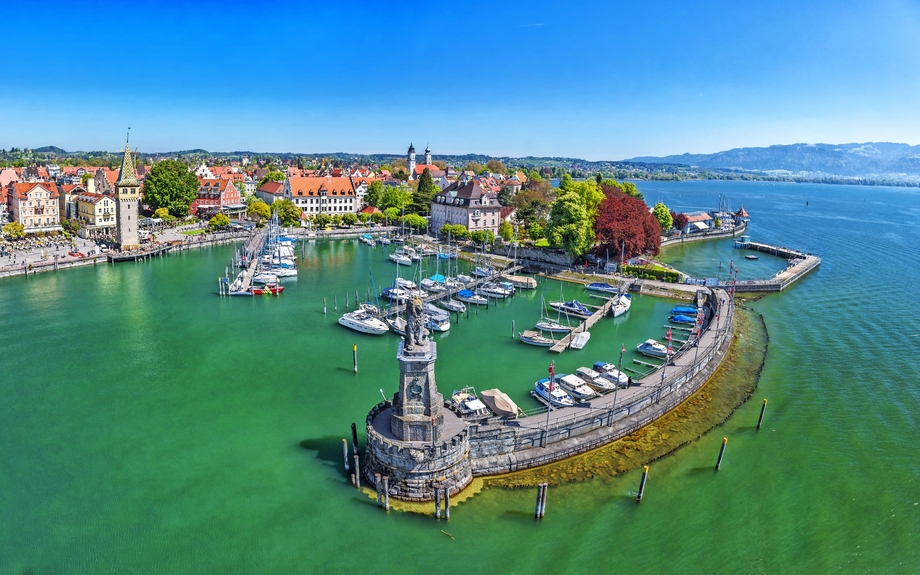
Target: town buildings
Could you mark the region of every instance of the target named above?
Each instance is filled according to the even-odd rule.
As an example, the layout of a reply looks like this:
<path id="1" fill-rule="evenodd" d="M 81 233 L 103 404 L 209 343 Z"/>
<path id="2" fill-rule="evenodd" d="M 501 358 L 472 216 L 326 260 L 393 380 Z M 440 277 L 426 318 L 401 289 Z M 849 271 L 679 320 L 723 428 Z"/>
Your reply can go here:
<path id="1" fill-rule="evenodd" d="M 58 200 L 59 195 L 56 184 L 49 182 L 20 182 L 11 184 L 9 197 L 10 217 L 22 225 L 26 234 L 32 234 L 43 232 L 61 231 Z"/>
<path id="2" fill-rule="evenodd" d="M 241 202 L 241 194 L 230 178 L 208 179 L 199 177 L 199 186 L 197 196 L 190 206 L 190 213 L 204 217 L 223 213 L 229 215 L 238 215 L 245 212 L 247 206 Z"/>
<path id="3" fill-rule="evenodd" d="M 491 231 L 497 235 L 501 220 L 501 211 L 502 207 L 499 203 L 496 194 L 490 190 L 486 190 L 476 181 L 467 177 L 463 177 L 458 181 L 451 184 L 439 193 L 435 195 L 431 204 L 431 215 L 430 226 L 432 230 L 438 230 L 445 224 L 460 224 L 466 226 L 469 231 Z"/>
<path id="4" fill-rule="evenodd" d="M 321 213 L 332 215 L 348 213 L 355 213 L 358 209 L 357 198 L 352 179 L 348 177 L 330 177 L 305 176 L 288 178 L 284 184 L 284 198 L 291 200 L 301 209 L 303 219 Z"/>
<path id="5" fill-rule="evenodd" d="M 255 194 L 257 198 L 270 205 L 276 200 L 284 198 L 284 194 L 285 184 L 282 182 L 269 181 L 256 189 Z"/>
<path id="6" fill-rule="evenodd" d="M 79 235 L 84 238 L 96 235 L 112 235 L 116 230 L 116 201 L 112 196 L 98 193 L 84 191 L 74 196 L 76 208 L 76 218 L 81 224 Z"/>

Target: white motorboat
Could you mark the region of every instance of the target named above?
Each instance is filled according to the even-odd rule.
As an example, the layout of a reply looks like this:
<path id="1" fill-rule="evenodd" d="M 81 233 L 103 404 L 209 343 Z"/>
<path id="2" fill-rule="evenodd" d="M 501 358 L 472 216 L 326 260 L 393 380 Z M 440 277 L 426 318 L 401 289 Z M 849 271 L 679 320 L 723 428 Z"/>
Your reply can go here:
<path id="1" fill-rule="evenodd" d="M 438 300 L 438 304 L 446 310 L 455 312 L 460 313 L 466 313 L 466 306 L 464 303 L 454 299 Z"/>
<path id="2" fill-rule="evenodd" d="M 545 336 L 540 331 L 527 330 L 518 333 L 521 342 L 536 346 L 545 347 L 552 347 L 556 342 L 552 339 Z"/>
<path id="3" fill-rule="evenodd" d="M 385 333 L 390 329 L 388 325 L 377 317 L 377 308 L 368 304 L 362 304 L 357 310 L 344 314 L 338 321 L 339 324 L 351 329 L 364 333 L 378 335 Z"/>
<path id="4" fill-rule="evenodd" d="M 487 283 L 477 287 L 477 294 L 498 299 L 504 299 L 514 294 L 514 292 L 494 283 Z"/>
<path id="5" fill-rule="evenodd" d="M 474 281 L 474 278 L 468 275 L 462 274 L 458 274 L 455 279 L 465 285 L 470 283 Z"/>
<path id="6" fill-rule="evenodd" d="M 378 238 L 378 242 L 383 245 L 390 245 L 391 242 L 389 238 L 385 236 Z"/>
<path id="7" fill-rule="evenodd" d="M 400 335 L 405 335 L 406 331 L 406 319 L 397 316 L 391 319 L 389 318 L 384 321 L 389 325 L 391 330 Z"/>
<path id="8" fill-rule="evenodd" d="M 589 318 L 594 313 L 588 308 L 577 300 L 571 301 L 562 301 L 550 302 L 550 306 L 558 311 L 567 315 L 571 315 L 585 319 Z"/>
<path id="9" fill-rule="evenodd" d="M 397 251 L 390 254 L 389 257 L 390 260 L 398 265 L 412 266 L 412 261 L 409 257 L 402 253 Z"/>
<path id="10" fill-rule="evenodd" d="M 292 268 L 272 267 L 269 272 L 280 278 L 293 277 L 297 277 L 297 272 L 296 268 Z"/>
<path id="11" fill-rule="evenodd" d="M 381 294 L 382 297 L 391 301 L 402 303 L 407 301 L 412 295 L 412 291 L 400 288 L 385 288 Z"/>
<path id="12" fill-rule="evenodd" d="M 618 300 L 612 307 L 611 312 L 613 315 L 613 317 L 618 317 L 626 313 L 630 309 L 631 305 L 631 296 L 627 294 L 622 294 L 618 296 Z"/>
<path id="13" fill-rule="evenodd" d="M 594 365 L 594 369 L 604 378 L 613 383 L 623 387 L 628 386 L 629 382 L 629 377 L 624 373 L 623 373 L 613 364 L 605 362 L 596 362 Z"/>
<path id="14" fill-rule="evenodd" d="M 438 282 L 429 278 L 421 279 L 421 287 L 427 291 L 432 292 L 444 292 L 448 290 L 447 286 L 444 283 Z"/>
<path id="15" fill-rule="evenodd" d="M 449 330 L 451 326 L 449 319 L 437 318 L 431 315 L 425 314 L 425 324 L 427 328 L 433 331 L 441 332 L 445 332 Z"/>
<path id="16" fill-rule="evenodd" d="M 550 379 L 546 378 L 540 380 L 535 383 L 535 388 L 534 392 L 539 398 L 555 407 L 564 407 L 573 406 L 575 403 L 571 396 L 556 383 L 552 387 L 550 391 Z"/>
<path id="17" fill-rule="evenodd" d="M 582 331 L 574 334 L 570 342 L 570 347 L 574 349 L 583 349 L 589 340 L 591 335 L 590 332 Z"/>
<path id="18" fill-rule="evenodd" d="M 576 375 L 583 379 L 587 385 L 600 392 L 612 391 L 616 388 L 614 384 L 600 373 L 592 369 L 585 367 L 581 367 L 576 370 Z"/>
<path id="19" fill-rule="evenodd" d="M 556 378 L 559 384 L 574 398 L 582 401 L 598 396 L 597 392 L 587 385 L 586 382 L 576 375 L 570 374 L 558 374 Z"/>
<path id="20" fill-rule="evenodd" d="M 479 305 L 483 305 L 488 304 L 489 300 L 487 298 L 477 294 L 470 290 L 461 290 L 456 295 L 457 299 L 463 302 L 471 304 Z"/>
<path id="21" fill-rule="evenodd" d="M 668 347 L 653 339 L 649 339 L 636 347 L 639 353 L 646 356 L 656 358 L 663 359 L 667 358 L 667 348 Z"/>
<path id="22" fill-rule="evenodd" d="M 548 319 L 543 319 L 536 324 L 537 329 L 545 332 L 556 333 L 567 333 L 569 332 L 574 328 Z"/>
<path id="23" fill-rule="evenodd" d="M 267 284 L 278 283 L 278 276 L 270 272 L 263 271 L 258 273 L 254 274 L 252 278 L 252 283 L 257 284 Z"/>
<path id="24" fill-rule="evenodd" d="M 395 280 L 396 287 L 401 288 L 408 290 L 413 290 L 418 287 L 416 283 L 410 280 L 405 279 L 397 277 Z"/>

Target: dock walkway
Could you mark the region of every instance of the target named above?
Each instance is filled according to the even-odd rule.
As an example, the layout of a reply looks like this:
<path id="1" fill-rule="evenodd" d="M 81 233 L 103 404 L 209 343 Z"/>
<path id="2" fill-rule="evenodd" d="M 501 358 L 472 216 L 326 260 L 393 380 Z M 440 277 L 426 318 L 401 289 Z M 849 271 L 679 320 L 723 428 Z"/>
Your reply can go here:
<path id="1" fill-rule="evenodd" d="M 438 292 L 421 299 L 423 303 L 433 302 L 446 297 L 451 297 L 461 290 L 468 289 L 474 289 L 476 285 L 484 281 L 495 281 L 521 270 L 523 266 L 513 266 L 491 276 L 484 278 L 478 278 L 473 281 L 458 287 L 449 289 L 447 292 Z M 383 317 L 393 317 L 397 316 L 405 310 L 405 304 L 400 304 L 391 307 L 382 312 Z"/>
<path id="2" fill-rule="evenodd" d="M 562 339 L 550 348 L 550 352 L 561 353 L 568 348 L 574 335 L 580 332 L 584 332 L 591 328 L 595 324 L 603 317 L 609 314 L 612 307 L 618 298 L 610 298 L 589 317 L 577 327 L 571 331 Z"/>

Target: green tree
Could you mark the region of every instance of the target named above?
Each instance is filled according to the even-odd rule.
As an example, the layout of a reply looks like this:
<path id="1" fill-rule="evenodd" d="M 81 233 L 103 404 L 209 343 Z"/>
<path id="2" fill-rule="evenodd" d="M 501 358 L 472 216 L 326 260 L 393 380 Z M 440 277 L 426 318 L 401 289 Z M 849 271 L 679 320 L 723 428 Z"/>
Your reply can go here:
<path id="1" fill-rule="evenodd" d="M 551 247 L 562 248 L 570 255 L 574 257 L 584 254 L 590 248 L 594 241 L 593 222 L 589 215 L 582 198 L 575 190 L 563 193 L 552 205 L 549 223 L 546 230 L 546 236 Z"/>
<path id="2" fill-rule="evenodd" d="M 477 174 L 486 169 L 485 166 L 474 161 L 470 161 L 464 166 L 464 171 L 471 171 Z"/>
<path id="3" fill-rule="evenodd" d="M 384 186 L 381 180 L 375 180 L 368 185 L 367 191 L 364 200 L 367 205 L 378 207 L 384 191 Z"/>
<path id="4" fill-rule="evenodd" d="M 286 179 L 284 173 L 277 171 L 272 170 L 265 174 L 259 181 L 257 187 L 260 187 L 266 183 L 270 181 L 278 182 L 282 182 Z"/>
<path id="5" fill-rule="evenodd" d="M 327 214 L 323 213 L 318 213 L 313 218 L 313 223 L 316 228 L 320 229 L 324 229 L 330 225 L 333 219 Z"/>
<path id="6" fill-rule="evenodd" d="M 173 160 L 164 160 L 153 165 L 145 179 L 143 189 L 144 201 L 155 210 L 163 207 L 167 208 L 170 214 L 176 217 L 184 217 L 188 215 L 190 205 L 197 198 L 198 181 L 194 173 L 190 172 L 184 163 Z"/>
<path id="7" fill-rule="evenodd" d="M 386 217 L 383 212 L 373 212 L 370 216 L 371 221 L 376 224 L 379 224 L 385 221 Z"/>
<path id="8" fill-rule="evenodd" d="M 2 229 L 2 234 L 11 239 L 18 239 L 24 237 L 24 227 L 21 223 L 17 222 L 11 222 L 4 225 Z"/>
<path id="9" fill-rule="evenodd" d="M 545 232 L 543 227 L 537 222 L 533 222 L 528 229 L 528 233 L 529 237 L 533 240 L 538 240 L 544 237 Z"/>
<path id="10" fill-rule="evenodd" d="M 340 214 L 334 214 L 330 217 L 332 217 L 332 225 L 336 227 L 340 226 L 342 223 L 342 215 Z"/>
<path id="11" fill-rule="evenodd" d="M 659 223 L 663 231 L 670 230 L 673 224 L 673 220 L 669 208 L 664 203 L 658 202 L 653 209 L 653 214 Z"/>
<path id="12" fill-rule="evenodd" d="M 381 195 L 379 203 L 376 207 L 387 214 L 389 209 L 394 208 L 397 210 L 397 215 L 400 213 L 404 206 L 409 208 L 412 204 L 413 196 L 405 187 L 387 186 Z M 395 219 L 391 217 L 391 221 Z"/>
<path id="13" fill-rule="evenodd" d="M 424 230 L 427 226 L 427 219 L 421 215 L 415 214 L 407 214 L 405 217 L 405 224 L 410 227 L 418 231 Z"/>
<path id="14" fill-rule="evenodd" d="M 434 181 L 428 168 L 425 168 L 418 181 L 418 185 L 417 189 L 413 195 L 412 211 L 418 215 L 426 216 L 430 214 L 430 205 L 433 197 L 441 190 Z"/>
<path id="15" fill-rule="evenodd" d="M 271 216 L 271 209 L 268 204 L 261 200 L 258 200 L 251 203 L 247 208 L 247 215 L 259 221 L 269 219 Z"/>
<path id="16" fill-rule="evenodd" d="M 81 185 L 85 188 L 87 184 L 87 181 L 93 178 L 95 176 L 90 172 L 85 172 L 81 177 Z"/>
<path id="17" fill-rule="evenodd" d="M 354 213 L 349 212 L 342 214 L 342 221 L 345 225 L 352 226 L 356 224 L 358 220 L 358 216 Z"/>
<path id="18" fill-rule="evenodd" d="M 400 209 L 395 207 L 390 207 L 384 210 L 385 219 L 389 221 L 390 225 L 392 225 L 399 221 L 400 217 Z"/>
<path id="19" fill-rule="evenodd" d="M 487 162 L 486 166 L 489 171 L 493 173 L 503 174 L 507 172 L 507 167 L 501 161 L 496 159 L 493 159 Z"/>
<path id="20" fill-rule="evenodd" d="M 504 206 L 508 206 L 512 205 L 514 194 L 509 186 L 502 186 L 500 191 L 498 195 L 498 200 L 500 205 Z"/>
<path id="21" fill-rule="evenodd" d="M 271 207 L 273 211 L 277 213 L 282 225 L 289 226 L 299 224 L 301 217 L 301 210 L 293 201 L 286 199 L 281 199 L 274 202 Z"/>
<path id="22" fill-rule="evenodd" d="M 452 241 L 463 241 L 469 239 L 470 234 L 467 228 L 462 224 L 443 224 L 439 231 L 443 236 L 447 237 Z"/>
<path id="23" fill-rule="evenodd" d="M 224 228 L 230 225 L 230 221 L 228 216 L 222 213 L 218 213 L 209 220 L 208 224 L 208 228 L 213 231 Z"/>
<path id="24" fill-rule="evenodd" d="M 162 207 L 157 209 L 154 212 L 154 216 L 157 218 L 164 220 L 169 216 L 169 212 L 167 208 Z"/>
<path id="25" fill-rule="evenodd" d="M 477 230 L 470 233 L 470 239 L 480 244 L 493 243 L 495 239 L 494 233 L 490 230 Z"/>
<path id="26" fill-rule="evenodd" d="M 370 220 L 370 216 L 369 214 L 364 212 L 361 212 L 357 214 L 357 219 L 362 223 L 366 223 Z"/>
<path id="27" fill-rule="evenodd" d="M 513 227 L 509 221 L 503 221 L 499 227 L 499 235 L 502 239 L 506 241 L 510 241 L 513 239 L 514 233 Z"/>

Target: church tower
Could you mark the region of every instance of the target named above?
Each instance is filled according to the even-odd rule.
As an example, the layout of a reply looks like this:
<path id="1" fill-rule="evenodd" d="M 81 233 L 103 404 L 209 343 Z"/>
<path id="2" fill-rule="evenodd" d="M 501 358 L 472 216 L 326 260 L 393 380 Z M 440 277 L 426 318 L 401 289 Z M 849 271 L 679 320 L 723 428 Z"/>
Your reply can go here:
<path id="1" fill-rule="evenodd" d="M 116 242 L 121 250 L 131 250 L 139 248 L 138 231 L 138 221 L 139 183 L 136 178 L 134 164 L 127 141 L 124 156 L 118 179 L 115 184 L 116 216 Z"/>
<path id="2" fill-rule="evenodd" d="M 410 143 L 410 146 L 408 150 L 407 163 L 407 169 L 410 180 L 414 179 L 415 168 L 416 164 L 416 157 L 414 145 Z"/>
<path id="3" fill-rule="evenodd" d="M 425 151 L 425 165 L 429 165 L 429 167 L 432 163 L 431 158 L 431 153 L 430 149 L 427 145 Z"/>

